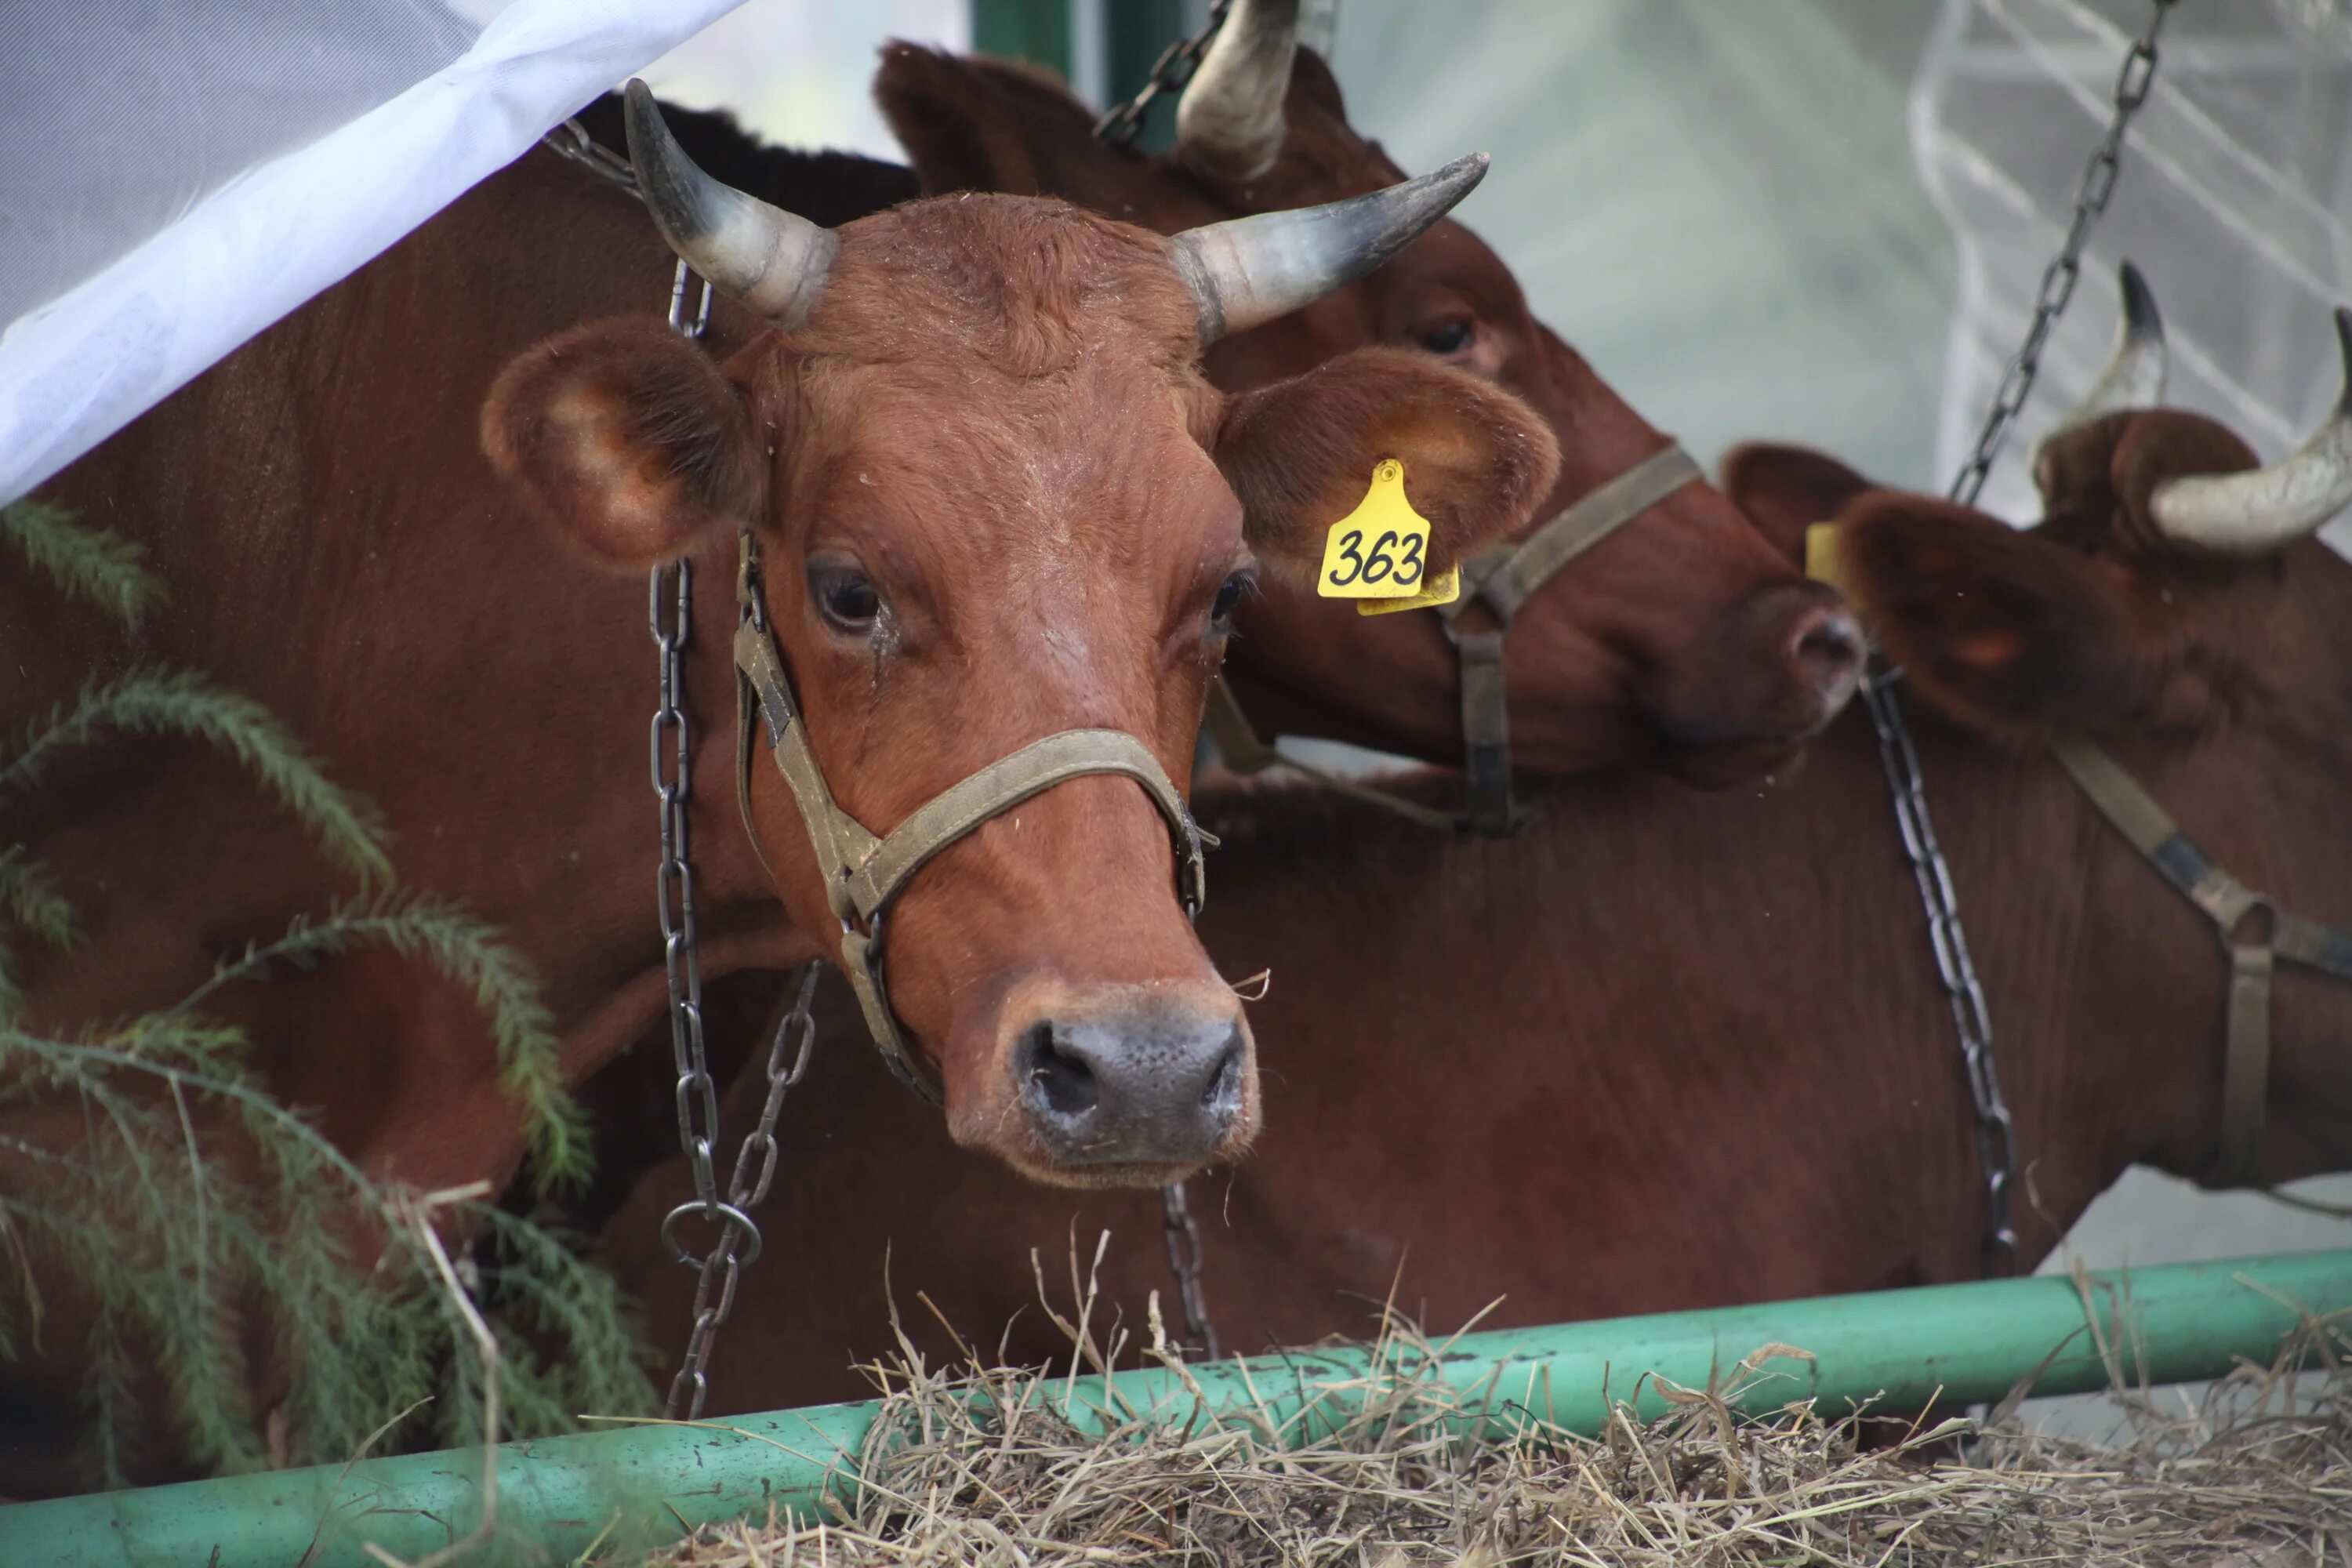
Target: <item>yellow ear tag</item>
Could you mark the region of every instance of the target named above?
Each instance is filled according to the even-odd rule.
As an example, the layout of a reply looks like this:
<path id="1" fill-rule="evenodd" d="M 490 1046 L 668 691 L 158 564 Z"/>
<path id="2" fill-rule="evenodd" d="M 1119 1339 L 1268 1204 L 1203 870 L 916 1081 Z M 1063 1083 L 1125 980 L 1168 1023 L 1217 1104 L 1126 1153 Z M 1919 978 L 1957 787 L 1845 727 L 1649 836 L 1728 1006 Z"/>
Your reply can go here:
<path id="1" fill-rule="evenodd" d="M 1396 601 L 1416 595 L 1421 590 L 1431 523 L 1414 511 L 1405 495 L 1403 466 L 1395 458 L 1383 458 L 1376 465 L 1366 497 L 1354 510 L 1329 528 L 1317 584 L 1318 596 Z"/>
<path id="2" fill-rule="evenodd" d="M 1843 577 L 1842 540 L 1839 524 L 1832 522 L 1818 522 L 1808 525 L 1804 538 L 1806 576 L 1843 592 L 1847 592 Z"/>
<path id="3" fill-rule="evenodd" d="M 1460 597 L 1460 570 L 1457 564 L 1429 579 L 1423 591 L 1406 598 L 1388 600 L 1361 600 L 1355 605 L 1359 616 L 1379 616 L 1448 604 Z"/>

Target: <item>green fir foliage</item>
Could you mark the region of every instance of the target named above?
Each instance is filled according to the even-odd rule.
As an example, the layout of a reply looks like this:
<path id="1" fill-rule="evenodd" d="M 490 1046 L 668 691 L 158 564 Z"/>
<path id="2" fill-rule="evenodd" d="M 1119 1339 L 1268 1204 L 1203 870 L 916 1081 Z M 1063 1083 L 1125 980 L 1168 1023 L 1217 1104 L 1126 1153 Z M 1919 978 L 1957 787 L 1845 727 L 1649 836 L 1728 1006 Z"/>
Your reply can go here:
<path id="1" fill-rule="evenodd" d="M 362 795 L 335 784 L 285 727 L 255 700 L 219 687 L 196 671 L 171 671 L 142 667 L 109 681 L 89 683 L 71 706 L 61 705 L 29 731 L 0 764 L 0 802 L 34 786 L 58 752 L 112 731 L 132 735 L 177 735 L 205 741 L 232 756 L 312 833 L 327 857 L 366 886 L 390 884 L 389 832 L 376 808 Z"/>
<path id="2" fill-rule="evenodd" d="M 473 994 L 494 1037 L 503 1082 L 526 1114 L 539 1188 L 583 1178 L 589 1152 L 579 1109 L 563 1089 L 552 1023 L 528 963 L 488 924 L 448 900 L 363 893 L 392 882 L 385 828 L 372 805 L 341 788 L 261 706 L 188 673 L 143 668 L 87 689 L 0 753 L 0 805 L 34 788 L 59 750 L 114 733 L 195 736 L 226 751 L 309 828 L 331 860 L 361 879 L 363 896 L 237 954 L 174 1005 L 70 1032 L 27 1026 L 5 963 L 8 938 L 68 950 L 76 938 L 72 903 L 23 845 L 0 845 L 0 1111 L 36 1110 L 8 1122 L 57 1130 L 38 1142 L 0 1131 L 0 1159 L 32 1178 L 0 1189 L 0 1359 L 79 1352 L 94 1483 L 121 1485 L 164 1415 L 190 1458 L 215 1471 L 249 1470 L 274 1460 L 252 1401 L 258 1354 L 281 1374 L 284 1457 L 301 1463 L 348 1458 L 389 1423 L 395 1441 L 479 1442 L 482 1373 L 466 1328 L 406 1217 L 408 1199 L 356 1167 L 306 1116 L 278 1102 L 247 1067 L 247 1037 L 206 1010 L 227 990 L 362 951 L 389 952 L 433 970 Z M 655 1407 L 642 1333 L 610 1279 L 537 1223 L 475 1202 L 440 1202 L 433 1209 L 445 1237 L 475 1239 L 476 1295 L 495 1313 L 509 1436 L 571 1429 L 579 1412 L 642 1413 Z M 139 588 L 138 551 L 29 503 L 7 509 L 5 532 L 68 591 L 109 605 L 128 620 L 163 602 L 160 587 Z M 46 1310 L 41 1268 L 68 1276 L 83 1308 L 70 1322 Z"/>
<path id="3" fill-rule="evenodd" d="M 0 535 L 8 539 L 36 568 L 45 573 L 66 595 L 94 605 L 130 630 L 169 600 L 163 581 L 143 566 L 144 549 L 136 542 L 107 531 L 79 523 L 64 508 L 27 498 L 0 508 Z"/>

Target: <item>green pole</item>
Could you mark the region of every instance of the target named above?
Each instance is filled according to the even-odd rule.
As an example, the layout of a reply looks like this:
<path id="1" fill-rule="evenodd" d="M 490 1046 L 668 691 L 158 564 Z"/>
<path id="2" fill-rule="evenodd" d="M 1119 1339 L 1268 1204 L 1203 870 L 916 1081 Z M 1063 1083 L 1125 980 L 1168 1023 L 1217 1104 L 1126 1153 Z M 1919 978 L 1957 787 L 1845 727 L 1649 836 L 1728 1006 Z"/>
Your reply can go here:
<path id="1" fill-rule="evenodd" d="M 1866 1400 L 1894 1413 L 1997 1400 L 2038 1367 L 2036 1393 L 2086 1392 L 2108 1383 L 2075 1282 L 2047 1276 L 1466 1335 L 1452 1342 L 1433 1371 L 1474 1399 L 1492 1399 L 1507 1426 L 1517 1404 L 1570 1430 L 1592 1433 L 1641 1381 L 1644 1414 L 1665 1408 L 1641 1373 L 1701 1387 L 1759 1347 L 1777 1342 L 1813 1355 L 1774 1359 L 1746 1403 L 1757 1410 L 1811 1396 L 1832 1412 Z M 425 1454 L 0 1508 L 0 1563 L 12 1568 L 294 1567 L 318 1540 L 317 1568 L 365 1563 L 364 1541 L 412 1559 L 446 1544 L 478 1518 L 481 1453 L 477 1450 Z M 501 1538 L 516 1552 L 529 1543 L 563 1562 L 598 1539 L 634 1546 L 677 1537 L 679 1526 L 809 1507 L 828 1485 L 839 1489 L 878 1406 L 861 1403 L 725 1419 L 733 1431 L 650 1424 L 503 1447 L 499 1457 Z M 2352 1249 L 2095 1274 L 2089 1315 L 2133 1377 L 2157 1384 L 2219 1376 L 2244 1359 L 2268 1363 L 2306 1314 L 2352 1310 Z M 1253 1361 L 1249 1377 L 1280 1420 L 1328 1384 L 1362 1377 L 1367 1352 L 1351 1348 Z M 1117 1393 L 1128 1407 L 1176 1420 L 1192 1413 L 1193 1398 L 1163 1368 L 1118 1373 Z M 1203 1390 L 1219 1405 L 1251 1403 L 1242 1372 L 1230 1363 L 1193 1369 Z M 1076 1384 L 1071 1410 L 1082 1425 L 1098 1426 L 1107 1391 L 1092 1377 Z"/>

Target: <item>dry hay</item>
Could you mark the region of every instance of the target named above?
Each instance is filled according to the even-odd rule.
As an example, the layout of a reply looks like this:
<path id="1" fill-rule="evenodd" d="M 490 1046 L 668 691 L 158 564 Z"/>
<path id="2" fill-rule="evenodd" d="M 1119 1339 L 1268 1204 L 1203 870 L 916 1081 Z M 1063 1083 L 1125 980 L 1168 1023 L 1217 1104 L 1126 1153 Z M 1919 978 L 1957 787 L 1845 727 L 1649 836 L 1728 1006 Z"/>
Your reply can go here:
<path id="1" fill-rule="evenodd" d="M 1669 1414 L 1644 1423 L 1623 1408 L 1598 1438 L 1540 1428 L 1507 1440 L 1475 1436 L 1490 1409 L 1433 1377 L 1440 1350 L 1401 1328 L 1384 1340 L 1372 1376 L 1345 1387 L 1362 1403 L 1316 1435 L 1274 1431 L 1264 1411 L 1202 1416 L 1176 1431 L 1131 1423 L 1101 1437 L 1081 1436 L 1049 1408 L 1065 1385 L 1052 1373 L 985 1371 L 944 1377 L 908 1357 L 887 1369 L 887 1408 L 860 1459 L 867 1485 L 831 1522 L 797 1527 L 746 1522 L 712 1528 L 652 1561 L 665 1568 L 780 1568 L 784 1565 L 1174 1563 L 1409 1565 L 1534 1563 L 1884 1568 L 1944 1563 L 2194 1564 L 2200 1568 L 2352 1568 L 2352 1370 L 2339 1369 L 2344 1324 L 2313 1324 L 2291 1363 L 2243 1371 L 2193 1405 L 2179 1389 L 2114 1394 L 2123 1438 L 2100 1446 L 2037 1434 L 2003 1409 L 1979 1428 L 1958 1419 L 1874 1433 L 1877 1447 L 1858 1447 L 1855 1416 L 1793 1405 L 1769 1422 L 1735 1415 L 1718 1393 L 1668 1388 Z"/>

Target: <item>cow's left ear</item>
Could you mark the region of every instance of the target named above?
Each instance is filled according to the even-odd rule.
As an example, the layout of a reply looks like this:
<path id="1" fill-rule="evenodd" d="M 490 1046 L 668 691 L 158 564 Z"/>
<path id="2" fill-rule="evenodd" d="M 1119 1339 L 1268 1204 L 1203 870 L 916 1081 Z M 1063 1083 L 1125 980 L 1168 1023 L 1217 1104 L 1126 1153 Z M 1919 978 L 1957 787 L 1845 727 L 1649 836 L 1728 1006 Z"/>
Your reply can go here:
<path id="1" fill-rule="evenodd" d="M 1721 464 L 1723 491 L 1785 557 L 1801 567 L 1806 560 L 1806 531 L 1810 526 L 1834 519 L 1857 497 L 1879 486 L 1837 459 L 1808 447 L 1773 443 L 1746 443 L 1728 451 Z"/>
<path id="2" fill-rule="evenodd" d="M 1856 502 L 1840 522 L 1840 576 L 1881 645 L 1926 702 L 1964 725 L 1993 738 L 2034 744 L 2065 730 L 2106 731 L 2147 721 L 2159 697 L 2151 661 L 2137 658 L 2146 633 L 2134 605 L 2130 568 L 2014 529 L 1983 513 L 1925 496 L 1877 490 Z"/>
<path id="3" fill-rule="evenodd" d="M 1520 399 L 1475 376 L 1402 349 L 1364 348 L 1336 357 L 1306 374 L 1232 398 L 1217 433 L 1213 456 L 1245 508 L 1249 542 L 1270 571 L 1309 581 L 1319 567 L 1327 531 L 1363 501 L 1378 463 L 1391 457 L 1402 464 L 1407 500 L 1432 525 L 1427 554 L 1431 574 L 1526 523 L 1551 487 L 1559 467 L 1558 445 L 1549 426 Z"/>

